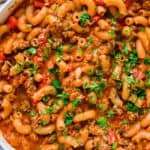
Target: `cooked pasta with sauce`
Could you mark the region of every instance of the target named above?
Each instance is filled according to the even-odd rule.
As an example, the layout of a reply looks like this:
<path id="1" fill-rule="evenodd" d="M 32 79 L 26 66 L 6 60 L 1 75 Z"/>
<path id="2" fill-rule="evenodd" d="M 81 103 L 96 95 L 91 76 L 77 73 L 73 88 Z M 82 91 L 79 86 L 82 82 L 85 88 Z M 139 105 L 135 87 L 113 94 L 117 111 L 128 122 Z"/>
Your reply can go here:
<path id="1" fill-rule="evenodd" d="M 150 0 L 28 0 L 15 10 L 5 23 L 0 25 L 0 129 L 1 133 L 8 143 L 17 150 L 150 150 Z"/>

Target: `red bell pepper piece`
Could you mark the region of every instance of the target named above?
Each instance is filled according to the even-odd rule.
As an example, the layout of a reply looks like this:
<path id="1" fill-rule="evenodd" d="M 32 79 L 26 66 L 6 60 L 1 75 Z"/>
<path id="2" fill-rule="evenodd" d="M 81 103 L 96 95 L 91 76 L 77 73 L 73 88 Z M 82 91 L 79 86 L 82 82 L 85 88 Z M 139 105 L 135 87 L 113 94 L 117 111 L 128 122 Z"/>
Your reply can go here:
<path id="1" fill-rule="evenodd" d="M 37 8 L 42 8 L 44 6 L 44 2 L 42 2 L 37 0 L 35 1 L 34 2 L 34 6 Z"/>
<path id="2" fill-rule="evenodd" d="M 17 19 L 15 16 L 11 16 L 11 18 L 10 16 L 7 23 L 9 27 L 9 28 L 15 30 L 13 29 L 17 29 L 18 20 Z"/>

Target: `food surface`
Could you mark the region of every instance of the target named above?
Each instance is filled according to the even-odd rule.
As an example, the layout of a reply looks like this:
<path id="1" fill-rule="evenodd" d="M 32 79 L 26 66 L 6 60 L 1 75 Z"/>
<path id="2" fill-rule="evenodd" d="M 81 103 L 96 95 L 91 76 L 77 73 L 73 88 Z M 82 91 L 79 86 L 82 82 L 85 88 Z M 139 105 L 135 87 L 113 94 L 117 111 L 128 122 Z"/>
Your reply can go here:
<path id="1" fill-rule="evenodd" d="M 12 147 L 18 150 L 150 150 L 150 0 L 62 0 L 28 0 L 21 5 L 8 19 L 3 25 L 0 25 L 0 125 L 0 129 L 4 137 Z"/>

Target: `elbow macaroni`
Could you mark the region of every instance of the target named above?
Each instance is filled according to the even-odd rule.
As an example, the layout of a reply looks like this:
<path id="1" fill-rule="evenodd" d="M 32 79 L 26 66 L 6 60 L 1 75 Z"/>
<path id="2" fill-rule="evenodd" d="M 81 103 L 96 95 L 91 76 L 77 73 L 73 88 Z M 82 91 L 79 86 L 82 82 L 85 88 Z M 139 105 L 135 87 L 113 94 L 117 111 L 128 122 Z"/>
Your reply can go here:
<path id="1" fill-rule="evenodd" d="M 1 100 L 0 105 L 0 130 L 8 142 L 17 150 L 73 150 L 77 149 L 94 150 L 108 149 L 125 150 L 149 150 L 150 146 L 149 142 L 150 138 L 150 115 L 149 111 L 150 105 L 150 19 L 149 4 L 148 0 L 140 1 L 122 0 L 41 0 L 31 0 L 25 2 L 17 8 L 4 24 L 0 24 L 0 96 Z"/>

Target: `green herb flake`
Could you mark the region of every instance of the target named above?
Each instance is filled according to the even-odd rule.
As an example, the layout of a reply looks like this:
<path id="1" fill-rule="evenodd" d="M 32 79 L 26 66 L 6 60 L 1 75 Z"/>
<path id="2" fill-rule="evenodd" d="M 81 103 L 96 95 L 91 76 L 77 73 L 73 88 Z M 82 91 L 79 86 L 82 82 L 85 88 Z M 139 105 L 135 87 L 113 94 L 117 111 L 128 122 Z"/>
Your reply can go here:
<path id="1" fill-rule="evenodd" d="M 75 107 L 78 105 L 79 105 L 80 101 L 80 99 L 76 98 L 72 101 L 72 106 Z"/>
<path id="2" fill-rule="evenodd" d="M 63 56 L 62 45 L 61 44 L 56 47 L 56 52 L 59 56 Z"/>
<path id="3" fill-rule="evenodd" d="M 35 55 L 37 51 L 36 48 L 32 47 L 31 47 L 27 49 L 27 53 L 33 55 Z"/>
<path id="4" fill-rule="evenodd" d="M 117 35 L 116 34 L 115 30 L 112 30 L 108 32 L 109 35 L 113 36 Z"/>
<path id="5" fill-rule="evenodd" d="M 57 89 L 61 89 L 61 85 L 59 81 L 59 80 L 56 79 L 52 81 L 52 85 Z"/>
<path id="6" fill-rule="evenodd" d="M 130 102 L 127 102 L 126 106 L 128 111 L 134 112 L 138 112 L 141 111 L 141 108 L 138 107 L 134 104 Z"/>
<path id="7" fill-rule="evenodd" d="M 65 119 L 65 124 L 67 125 L 71 125 L 73 121 L 74 115 L 73 113 L 67 113 L 66 112 L 65 117 L 64 121 Z"/>
<path id="8" fill-rule="evenodd" d="M 140 80 L 135 78 L 132 76 L 128 76 L 127 81 L 128 79 L 128 83 L 134 85 L 139 83 L 140 81 Z"/>
<path id="9" fill-rule="evenodd" d="M 111 150 L 116 150 L 117 148 L 117 144 L 118 146 L 117 142 L 113 142 L 115 143 L 112 143 L 111 148 Z"/>
<path id="10" fill-rule="evenodd" d="M 108 123 L 105 117 L 101 117 L 97 119 L 97 123 L 99 126 L 99 127 L 103 128 L 107 128 L 108 127 Z"/>
<path id="11" fill-rule="evenodd" d="M 52 45 L 55 41 L 49 38 L 48 41 L 48 43 Z"/>
<path id="12" fill-rule="evenodd" d="M 85 26 L 90 19 L 90 15 L 86 13 L 82 13 L 80 16 L 80 19 L 79 23 L 81 26 Z"/>
<path id="13" fill-rule="evenodd" d="M 103 104 L 98 104 L 98 109 L 101 110 L 103 109 Z"/>
<path id="14" fill-rule="evenodd" d="M 93 43 L 93 37 L 89 37 L 86 44 L 88 45 L 86 46 L 88 46 Z"/>
<path id="15" fill-rule="evenodd" d="M 132 93 L 136 95 L 142 99 L 144 99 L 146 95 L 145 89 L 143 88 L 137 88 L 133 90 Z"/>
<path id="16" fill-rule="evenodd" d="M 144 61 L 145 66 L 146 65 L 150 65 L 150 58 L 145 58 Z"/>
<path id="17" fill-rule="evenodd" d="M 140 32 L 144 32 L 145 30 L 145 28 L 143 27 L 139 27 L 138 30 Z"/>
<path id="18" fill-rule="evenodd" d="M 33 117 L 37 115 L 38 114 L 34 111 L 30 111 L 29 114 L 32 118 Z"/>
<path id="19" fill-rule="evenodd" d="M 29 71 L 34 75 L 37 73 L 38 69 L 39 66 L 36 64 L 30 64 L 29 67 Z"/>
<path id="20" fill-rule="evenodd" d="M 49 72 L 50 73 L 56 75 L 59 71 L 60 70 L 56 67 L 48 70 Z"/>
<path id="21" fill-rule="evenodd" d="M 49 96 L 47 95 L 43 97 L 42 100 L 43 102 L 47 103 L 49 100 Z"/>
<path id="22" fill-rule="evenodd" d="M 61 99 L 62 100 L 64 105 L 67 105 L 69 102 L 69 94 L 63 91 L 62 93 L 56 95 L 56 97 Z"/>
<path id="23" fill-rule="evenodd" d="M 49 59 L 49 49 L 45 49 L 44 51 L 43 60 L 45 61 Z"/>
<path id="24" fill-rule="evenodd" d="M 45 120 L 41 120 L 40 123 L 41 126 L 46 126 L 47 124 Z"/>
<path id="25" fill-rule="evenodd" d="M 108 110 L 107 113 L 107 117 L 110 118 L 114 117 L 116 114 L 117 113 L 111 110 Z"/>
<path id="26" fill-rule="evenodd" d="M 124 55 L 128 55 L 128 50 L 127 43 L 123 43 L 123 48 L 122 52 Z"/>

